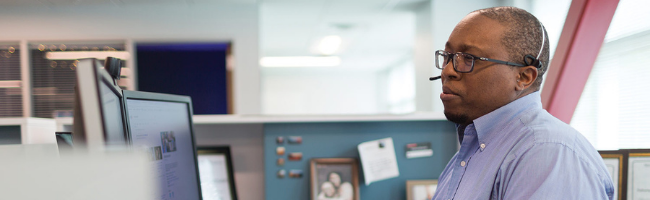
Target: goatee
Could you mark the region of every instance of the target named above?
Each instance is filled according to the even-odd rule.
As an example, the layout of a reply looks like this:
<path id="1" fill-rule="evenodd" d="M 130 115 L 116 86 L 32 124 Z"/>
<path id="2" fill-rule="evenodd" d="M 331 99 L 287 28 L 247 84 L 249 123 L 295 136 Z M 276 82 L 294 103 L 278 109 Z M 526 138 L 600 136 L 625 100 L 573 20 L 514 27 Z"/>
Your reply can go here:
<path id="1" fill-rule="evenodd" d="M 455 123 L 463 125 L 464 124 L 468 124 L 472 122 L 469 122 L 469 118 L 467 115 L 461 114 L 456 114 L 445 111 L 444 113 L 447 119 L 448 120 Z"/>

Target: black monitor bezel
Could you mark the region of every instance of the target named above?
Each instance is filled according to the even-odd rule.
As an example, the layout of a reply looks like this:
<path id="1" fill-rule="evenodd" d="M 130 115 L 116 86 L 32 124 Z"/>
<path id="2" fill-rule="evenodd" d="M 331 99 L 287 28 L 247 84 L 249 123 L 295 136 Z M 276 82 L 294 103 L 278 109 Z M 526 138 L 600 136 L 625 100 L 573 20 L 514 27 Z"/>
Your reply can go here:
<path id="1" fill-rule="evenodd" d="M 231 152 L 230 150 L 230 146 L 201 146 L 197 147 L 197 155 L 201 155 L 202 154 L 206 155 L 213 154 L 224 154 L 226 158 L 228 175 L 230 187 L 231 198 L 232 200 L 236 200 L 238 199 L 237 195 L 235 182 L 234 175 L 234 171 Z"/>
<path id="2" fill-rule="evenodd" d="M 93 71 L 96 76 L 95 84 L 98 102 L 100 115 L 100 122 L 102 126 L 104 142 L 104 144 L 107 144 L 108 136 L 108 132 L 105 115 L 104 114 L 104 108 L 102 102 L 101 84 L 107 84 L 112 92 L 117 95 L 120 100 L 120 105 L 122 117 L 123 131 L 125 140 L 124 145 L 130 144 L 129 137 L 129 131 L 127 118 L 124 97 L 122 90 L 119 86 L 115 85 L 114 81 L 105 69 L 103 74 L 102 72 L 103 66 L 97 59 L 93 58 L 91 60 Z"/>
<path id="3" fill-rule="evenodd" d="M 168 102 L 183 103 L 187 105 L 188 109 L 188 118 L 190 126 L 190 134 L 192 143 L 194 164 L 196 175 L 197 184 L 199 200 L 203 200 L 202 195 L 199 172 L 198 166 L 197 149 L 194 129 L 193 122 L 193 109 L 192 104 L 191 97 L 187 96 L 168 94 L 138 91 L 122 90 L 123 94 L 122 102 L 125 108 L 126 123 L 130 131 L 130 126 L 129 115 L 127 107 L 127 100 L 131 99 L 136 100 L 160 101 L 164 102 Z M 130 146 L 132 146 L 132 136 L 129 131 L 128 137 L 127 139 Z"/>

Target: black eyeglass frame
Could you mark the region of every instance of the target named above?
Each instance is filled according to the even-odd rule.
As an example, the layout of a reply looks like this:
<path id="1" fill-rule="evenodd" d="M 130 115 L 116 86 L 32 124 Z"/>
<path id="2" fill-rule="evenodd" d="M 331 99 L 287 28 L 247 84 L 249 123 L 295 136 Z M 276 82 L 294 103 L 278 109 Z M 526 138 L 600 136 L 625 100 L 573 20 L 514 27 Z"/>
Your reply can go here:
<path id="1" fill-rule="evenodd" d="M 435 53 L 435 60 L 436 66 L 437 68 L 442 70 L 445 66 L 449 64 L 450 60 L 452 63 L 453 68 L 456 72 L 463 73 L 468 73 L 472 72 L 474 68 L 475 60 L 487 61 L 502 64 L 513 66 L 521 67 L 525 67 L 527 65 L 499 60 L 482 57 L 477 56 L 470 54 L 461 52 L 453 53 L 448 52 L 443 50 L 437 50 Z M 468 56 L 472 58 L 472 62 L 471 65 L 470 70 L 466 71 L 460 71 L 453 60 L 457 60 L 456 56 Z M 438 55 L 445 56 L 449 56 L 453 55 L 452 59 L 448 59 L 446 63 L 443 64 L 443 66 L 439 66 L 438 57 Z"/>

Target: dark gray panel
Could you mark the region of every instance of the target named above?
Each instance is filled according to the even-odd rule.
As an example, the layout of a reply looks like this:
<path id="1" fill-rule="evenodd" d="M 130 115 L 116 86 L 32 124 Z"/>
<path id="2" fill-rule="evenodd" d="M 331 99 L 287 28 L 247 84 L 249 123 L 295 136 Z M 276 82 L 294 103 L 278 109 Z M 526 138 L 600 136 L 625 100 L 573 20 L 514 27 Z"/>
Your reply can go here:
<path id="1" fill-rule="evenodd" d="M 20 126 L 0 126 L 0 145 L 13 144 L 21 144 L 21 130 Z"/>

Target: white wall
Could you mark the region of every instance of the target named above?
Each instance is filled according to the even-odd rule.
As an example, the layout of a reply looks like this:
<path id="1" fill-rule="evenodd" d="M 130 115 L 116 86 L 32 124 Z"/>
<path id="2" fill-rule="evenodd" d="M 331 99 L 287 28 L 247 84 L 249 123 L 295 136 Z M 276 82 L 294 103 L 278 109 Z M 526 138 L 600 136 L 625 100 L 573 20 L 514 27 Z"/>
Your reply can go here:
<path id="1" fill-rule="evenodd" d="M 106 40 L 132 40 L 136 42 L 150 41 L 161 42 L 181 41 L 185 42 L 198 41 L 232 41 L 235 66 L 234 77 L 234 107 L 235 113 L 244 114 L 256 114 L 260 112 L 259 67 L 257 62 L 259 58 L 258 7 L 256 3 L 214 3 L 206 2 L 191 4 L 180 1 L 177 3 L 161 3 L 156 5 L 126 4 L 119 5 L 111 4 L 58 6 L 51 7 L 39 6 L 4 6 L 0 8 L 0 40 L 13 41 L 26 40 L 30 41 L 83 40 L 89 41 Z"/>
<path id="2" fill-rule="evenodd" d="M 379 76 L 375 73 L 370 73 L 366 71 L 334 71 L 319 69 L 271 68 L 273 69 L 263 69 L 262 83 L 263 113 L 266 114 L 376 114 L 380 106 L 379 95 Z"/>

